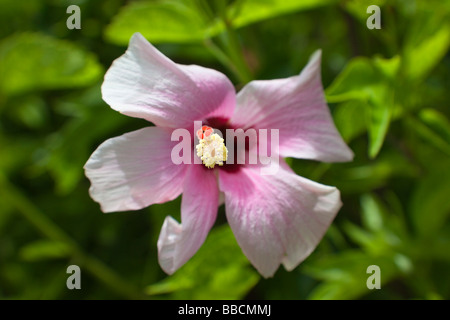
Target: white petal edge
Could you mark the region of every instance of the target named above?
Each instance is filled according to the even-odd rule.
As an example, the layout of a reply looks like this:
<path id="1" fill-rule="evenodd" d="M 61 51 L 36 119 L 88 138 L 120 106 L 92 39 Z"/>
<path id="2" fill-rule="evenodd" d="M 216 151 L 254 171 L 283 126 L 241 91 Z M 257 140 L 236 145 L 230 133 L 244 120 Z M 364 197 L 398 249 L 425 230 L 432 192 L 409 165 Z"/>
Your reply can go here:
<path id="1" fill-rule="evenodd" d="M 216 219 L 219 202 L 219 193 L 216 176 L 213 170 L 208 170 L 202 165 L 189 165 L 184 186 L 181 208 L 181 224 L 168 215 L 165 220 L 157 243 L 158 249 L 158 259 L 161 267 L 168 275 L 172 274 L 187 262 L 198 250 L 204 242 L 208 234 Z"/>
<path id="2" fill-rule="evenodd" d="M 225 194 L 225 207 L 228 221 L 242 250 L 256 269 L 265 277 L 272 277 L 282 262 L 287 270 L 292 270 L 313 252 L 320 241 L 342 205 L 338 189 L 320 184 L 299 176 L 281 166 L 275 176 L 260 175 L 259 167 L 242 167 L 238 172 L 232 173 L 221 171 L 219 177 L 220 188 Z"/>
<path id="3" fill-rule="evenodd" d="M 125 54 L 114 61 L 112 65 L 105 75 L 102 91 L 103 99 L 114 109 L 128 116 L 146 119 L 158 126 L 174 128 L 185 128 L 193 125 L 193 121 L 205 119 L 211 117 L 220 117 L 229 118 L 233 112 L 235 105 L 235 91 L 233 86 L 226 76 L 215 70 L 194 65 L 181 65 L 173 62 L 154 47 L 139 33 L 135 33 L 130 40 L 129 46 Z"/>
<path id="4" fill-rule="evenodd" d="M 231 121 L 235 127 L 261 129 L 278 129 L 280 137 L 279 152 L 281 156 L 317 160 L 325 162 L 337 162 L 352 161 L 353 153 L 343 140 L 335 126 L 326 102 L 320 75 L 321 51 L 314 52 L 309 62 L 299 75 L 283 79 L 253 81 L 246 85 L 237 95 L 237 105 Z"/>
<path id="5" fill-rule="evenodd" d="M 175 165 L 171 159 L 171 152 L 175 142 L 171 142 L 171 133 L 165 129 L 154 127 L 148 127 L 107 140 L 96 149 L 84 166 L 85 172 L 91 183 L 90 192 L 91 197 L 100 204 L 103 212 L 138 210 L 155 203 L 163 203 L 174 199 L 180 195 L 182 191 L 186 168 L 185 165 Z"/>

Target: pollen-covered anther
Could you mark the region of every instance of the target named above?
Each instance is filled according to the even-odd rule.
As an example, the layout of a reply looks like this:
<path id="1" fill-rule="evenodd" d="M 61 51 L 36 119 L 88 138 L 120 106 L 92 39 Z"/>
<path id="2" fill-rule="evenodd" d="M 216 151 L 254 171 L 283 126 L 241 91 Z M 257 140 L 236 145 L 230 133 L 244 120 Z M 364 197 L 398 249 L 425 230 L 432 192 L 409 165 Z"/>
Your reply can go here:
<path id="1" fill-rule="evenodd" d="M 214 168 L 215 165 L 223 166 L 223 162 L 227 160 L 228 152 L 226 147 L 224 143 L 224 139 L 214 132 L 213 128 L 206 126 L 204 126 L 196 132 L 200 142 L 196 145 L 197 155 L 202 161 L 205 166 L 209 168 Z"/>

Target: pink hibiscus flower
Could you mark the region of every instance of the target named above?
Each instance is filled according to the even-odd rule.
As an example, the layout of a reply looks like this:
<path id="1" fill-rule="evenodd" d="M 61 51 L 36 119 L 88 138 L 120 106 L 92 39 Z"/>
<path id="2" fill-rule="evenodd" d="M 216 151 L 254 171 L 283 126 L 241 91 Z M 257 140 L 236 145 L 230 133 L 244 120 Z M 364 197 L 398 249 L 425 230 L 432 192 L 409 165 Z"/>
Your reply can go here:
<path id="1" fill-rule="evenodd" d="M 171 274 L 188 261 L 202 245 L 215 221 L 219 205 L 224 201 L 227 219 L 240 247 L 253 265 L 264 277 L 271 277 L 282 263 L 287 270 L 292 270 L 315 249 L 341 206 L 340 193 L 335 187 L 326 186 L 296 175 L 282 159 L 276 175 L 261 175 L 259 165 L 224 164 L 211 169 L 202 164 L 175 164 L 171 158 L 172 149 L 180 142 L 171 140 L 173 129 L 185 128 L 195 136 L 193 121 L 200 121 L 207 125 L 204 137 L 211 136 L 210 126 L 215 131 L 231 128 L 279 129 L 279 156 L 318 160 L 328 162 L 351 161 L 353 154 L 336 130 L 325 100 L 320 73 L 321 52 L 316 52 L 300 75 L 282 79 L 250 82 L 237 95 L 230 80 L 218 71 L 194 65 L 182 65 L 174 63 L 155 48 L 140 33 L 132 35 L 127 52 L 115 61 L 106 74 L 102 89 L 103 99 L 114 109 L 126 115 L 144 119 L 156 125 L 109 139 L 98 147 L 84 167 L 87 177 L 91 180 L 90 196 L 100 204 L 103 212 L 137 210 L 153 204 L 170 201 L 182 194 L 181 211 L 181 224 L 171 217 L 166 217 L 158 241 L 159 264 L 166 273 Z"/>

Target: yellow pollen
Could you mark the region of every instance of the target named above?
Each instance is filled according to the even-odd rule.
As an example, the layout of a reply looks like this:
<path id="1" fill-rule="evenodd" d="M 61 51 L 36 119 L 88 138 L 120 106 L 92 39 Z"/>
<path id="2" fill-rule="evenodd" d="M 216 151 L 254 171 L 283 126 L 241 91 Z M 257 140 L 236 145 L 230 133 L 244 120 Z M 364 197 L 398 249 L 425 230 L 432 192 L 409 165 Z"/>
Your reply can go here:
<path id="1" fill-rule="evenodd" d="M 228 154 L 227 149 L 224 143 L 224 139 L 218 135 L 218 134 L 214 133 L 207 136 L 203 136 L 203 138 L 199 139 L 199 143 L 196 145 L 197 155 L 202 161 L 205 166 L 209 168 L 214 168 L 215 165 L 223 166 L 223 162 L 227 160 L 227 156 Z"/>

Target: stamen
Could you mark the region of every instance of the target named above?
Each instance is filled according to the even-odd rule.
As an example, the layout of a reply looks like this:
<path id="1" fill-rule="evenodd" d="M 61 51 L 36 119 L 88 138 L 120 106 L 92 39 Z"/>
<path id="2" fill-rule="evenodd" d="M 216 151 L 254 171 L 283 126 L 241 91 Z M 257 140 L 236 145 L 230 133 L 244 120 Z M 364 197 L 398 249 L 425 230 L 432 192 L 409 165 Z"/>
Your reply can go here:
<path id="1" fill-rule="evenodd" d="M 202 126 L 202 128 L 197 131 L 197 136 L 199 139 L 200 140 L 204 138 L 204 137 L 208 137 L 213 131 L 214 130 L 210 127 L 206 126 Z"/>
<path id="2" fill-rule="evenodd" d="M 206 126 L 204 126 L 196 132 L 199 139 L 199 143 L 196 147 L 197 152 L 197 156 L 201 159 L 204 165 L 209 168 L 214 168 L 215 164 L 222 166 L 223 162 L 227 160 L 228 152 L 226 147 L 224 143 L 224 139 L 214 132 L 213 128 Z"/>

